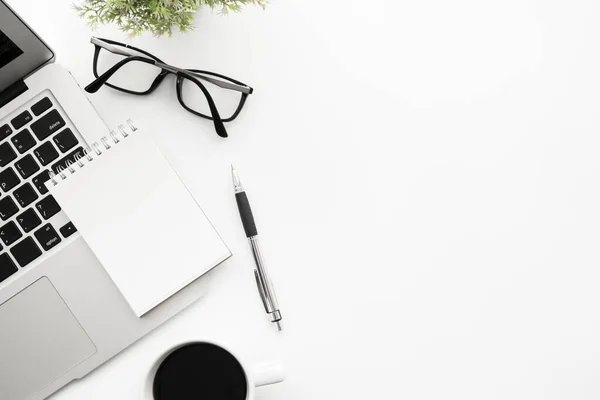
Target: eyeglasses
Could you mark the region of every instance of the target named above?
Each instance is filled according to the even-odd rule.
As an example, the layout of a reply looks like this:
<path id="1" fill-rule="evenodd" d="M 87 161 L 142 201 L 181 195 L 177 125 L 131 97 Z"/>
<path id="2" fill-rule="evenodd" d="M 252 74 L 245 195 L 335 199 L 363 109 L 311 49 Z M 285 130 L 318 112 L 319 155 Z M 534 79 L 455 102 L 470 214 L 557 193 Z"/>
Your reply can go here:
<path id="1" fill-rule="evenodd" d="M 253 93 L 253 89 L 246 84 L 220 74 L 202 70 L 178 68 L 165 63 L 150 53 L 129 45 L 106 39 L 92 37 L 91 42 L 95 47 L 93 66 L 93 72 L 96 79 L 84 89 L 89 93 L 95 93 L 104 85 L 119 91 L 135 95 L 148 95 L 155 91 L 161 84 L 167 75 L 172 74 L 176 76 L 176 91 L 179 102 L 186 110 L 202 118 L 212 120 L 217 134 L 222 137 L 229 137 L 223 122 L 229 122 L 237 118 L 245 103 L 248 96 Z M 216 104 L 217 102 L 226 118 L 222 118 Z"/>

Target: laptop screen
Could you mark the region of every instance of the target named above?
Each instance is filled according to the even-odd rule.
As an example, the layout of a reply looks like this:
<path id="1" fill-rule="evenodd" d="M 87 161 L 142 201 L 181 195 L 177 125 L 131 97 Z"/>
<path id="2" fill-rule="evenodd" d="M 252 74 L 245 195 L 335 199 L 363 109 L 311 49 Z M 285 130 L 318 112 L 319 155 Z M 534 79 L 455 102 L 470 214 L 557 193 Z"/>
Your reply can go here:
<path id="1" fill-rule="evenodd" d="M 0 68 L 5 66 L 14 60 L 18 57 L 23 54 L 23 51 L 0 30 Z"/>
<path id="2" fill-rule="evenodd" d="M 0 0 L 0 94 L 7 88 L 19 81 L 25 79 L 29 75 L 47 63 L 52 61 L 54 54 L 46 44 L 27 26 L 25 22 L 10 9 L 3 0 Z"/>

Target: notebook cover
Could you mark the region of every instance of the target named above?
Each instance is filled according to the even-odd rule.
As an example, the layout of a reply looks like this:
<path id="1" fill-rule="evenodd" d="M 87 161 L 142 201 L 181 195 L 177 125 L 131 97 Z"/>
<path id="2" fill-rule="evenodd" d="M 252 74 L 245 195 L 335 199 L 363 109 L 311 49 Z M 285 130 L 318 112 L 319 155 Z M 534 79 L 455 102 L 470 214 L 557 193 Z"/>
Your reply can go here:
<path id="1" fill-rule="evenodd" d="M 55 187 L 49 180 L 46 185 L 102 264 L 137 316 L 140 317 L 208 271 L 231 256 L 230 251 L 184 184 L 163 155 L 148 133 L 137 131 L 110 148 L 81 167 L 75 166 L 74 173 L 66 172 L 66 179 L 57 178 L 58 183 Z"/>

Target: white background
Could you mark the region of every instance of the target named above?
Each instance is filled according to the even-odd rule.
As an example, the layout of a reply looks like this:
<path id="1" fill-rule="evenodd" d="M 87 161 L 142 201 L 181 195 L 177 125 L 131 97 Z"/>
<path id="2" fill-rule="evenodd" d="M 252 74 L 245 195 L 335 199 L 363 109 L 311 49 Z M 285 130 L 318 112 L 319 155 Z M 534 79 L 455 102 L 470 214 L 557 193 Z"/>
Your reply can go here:
<path id="1" fill-rule="evenodd" d="M 290 375 L 284 384 L 258 391 L 258 399 L 596 399 L 600 397 L 600 290 L 600 192 L 598 188 L 600 129 L 600 3 L 595 0 L 457 0 L 273 1 L 266 11 L 248 7 L 242 14 L 222 17 L 206 9 L 198 15 L 196 32 L 159 39 L 148 36 L 131 40 L 112 27 L 102 27 L 94 34 L 135 44 L 178 66 L 217 71 L 244 81 L 257 89 L 237 122 L 229 125 L 230 139 L 217 138 L 210 123 L 186 113 L 176 102 L 173 77 L 151 97 L 136 98 L 105 89 L 90 98 L 110 126 L 129 114 L 156 132 L 159 142 L 236 255 L 214 273 L 210 295 L 102 368 L 55 395 L 56 400 L 105 399 L 139 399 L 144 376 L 152 361 L 174 341 L 195 336 L 217 339 L 235 348 L 250 362 L 283 357 Z M 11 0 L 11 5 L 54 47 L 62 64 L 84 85 L 91 81 L 92 31 L 73 13 L 70 0 Z M 268 323 L 253 282 L 251 256 L 235 209 L 228 164 L 235 164 L 249 192 L 285 318 L 286 332 L 279 336 Z"/>

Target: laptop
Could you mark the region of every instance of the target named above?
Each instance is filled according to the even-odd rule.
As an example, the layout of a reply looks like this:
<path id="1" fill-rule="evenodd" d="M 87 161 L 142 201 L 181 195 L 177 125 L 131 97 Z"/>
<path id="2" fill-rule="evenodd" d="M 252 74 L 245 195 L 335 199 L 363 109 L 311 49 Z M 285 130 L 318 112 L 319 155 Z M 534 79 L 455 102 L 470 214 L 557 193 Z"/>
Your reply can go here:
<path id="1" fill-rule="evenodd" d="M 107 136 L 108 130 L 69 72 L 54 62 L 54 53 L 4 2 L 0 0 L 0 400 L 35 400 L 44 399 L 72 381 L 83 377 L 199 298 L 203 293 L 207 282 L 199 280 L 176 294 L 142 317 L 137 317 L 58 203 L 48 192 L 44 184 L 50 171 L 56 171 L 89 146 L 86 139 Z M 143 273 L 139 283 L 143 286 Z"/>

